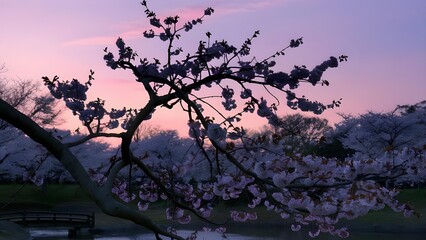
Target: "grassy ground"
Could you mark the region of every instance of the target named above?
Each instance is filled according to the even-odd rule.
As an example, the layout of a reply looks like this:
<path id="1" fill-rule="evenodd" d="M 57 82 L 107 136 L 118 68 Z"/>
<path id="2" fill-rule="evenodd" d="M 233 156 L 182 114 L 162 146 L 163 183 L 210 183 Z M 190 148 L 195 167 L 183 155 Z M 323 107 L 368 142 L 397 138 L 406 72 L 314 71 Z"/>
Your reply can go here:
<path id="1" fill-rule="evenodd" d="M 20 209 L 31 210 L 42 209 L 69 210 L 75 207 L 76 209 L 92 209 L 97 211 L 97 225 L 102 226 L 106 226 L 112 223 L 120 223 L 122 226 L 123 220 L 109 217 L 99 212 L 87 196 L 86 197 L 77 185 L 48 185 L 41 189 L 32 185 L 25 185 L 12 184 L 8 185 L 0 185 L 0 211 L 6 211 Z M 406 218 L 399 213 L 396 213 L 389 209 L 369 213 L 365 216 L 347 223 L 352 228 L 369 231 L 373 230 L 389 232 L 391 230 L 426 231 L 426 189 L 405 189 L 398 197 L 399 200 L 410 204 L 422 217 L 419 218 L 415 217 Z M 170 224 L 165 218 L 164 208 L 167 206 L 163 203 L 153 205 L 146 213 L 153 221 L 159 224 Z M 260 220 L 254 224 L 282 224 L 282 219 L 277 215 L 258 208 L 257 212 Z M 223 223 L 228 219 L 230 209 L 237 210 L 241 208 L 237 206 L 233 207 L 228 206 L 224 207 L 216 208 L 212 216 L 212 221 Z M 194 219 L 193 224 L 201 224 L 205 225 L 205 223 Z"/>
<path id="2" fill-rule="evenodd" d="M 348 225 L 361 229 L 372 228 L 378 231 L 405 231 L 403 230 L 412 231 L 426 231 L 426 189 L 406 189 L 401 191 L 397 198 L 398 200 L 411 206 L 419 216 L 404 217 L 401 213 L 397 213 L 388 208 L 386 208 L 380 211 L 373 211 L 366 215 L 352 221 Z"/>
<path id="3" fill-rule="evenodd" d="M 47 185 L 42 188 L 37 187 L 33 185 L 13 184 L 7 184 L 3 185 L 0 185 L 0 209 L 3 210 L 12 209 L 21 206 L 25 206 L 43 209 L 48 209 L 60 203 L 67 202 L 78 202 L 91 201 L 81 190 L 79 186 L 75 185 L 69 185 L 53 184 Z"/>

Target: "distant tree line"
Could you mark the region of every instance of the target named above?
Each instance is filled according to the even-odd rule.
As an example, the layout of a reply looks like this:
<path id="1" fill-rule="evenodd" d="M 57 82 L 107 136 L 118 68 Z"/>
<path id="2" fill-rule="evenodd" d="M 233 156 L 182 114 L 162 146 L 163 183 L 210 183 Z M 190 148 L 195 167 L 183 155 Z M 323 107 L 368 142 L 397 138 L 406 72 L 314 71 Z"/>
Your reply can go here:
<path id="1" fill-rule="evenodd" d="M 405 147 L 425 148 L 426 140 L 426 100 L 412 105 L 405 105 L 397 106 L 393 111 L 384 113 L 370 112 L 356 116 L 342 115 L 343 121 L 337 123 L 335 127 L 329 125 L 328 120 L 317 117 L 306 116 L 298 113 L 279 117 L 276 125 L 266 125 L 259 131 L 248 131 L 247 138 L 260 146 L 288 156 L 317 156 L 329 158 L 336 158 L 342 161 L 349 157 L 376 159 L 381 155 L 394 150 L 401 150 Z M 32 141 L 18 130 L 0 119 L 0 181 L 4 183 L 9 182 L 23 182 L 33 179 L 42 179 L 47 183 L 65 183 L 74 181 L 69 173 L 45 150 Z M 191 161 L 193 165 L 201 164 L 205 155 L 201 153 L 202 149 L 191 139 L 179 137 L 175 130 L 164 130 L 146 125 L 142 125 L 135 133 L 132 147 L 133 151 L 139 155 L 144 155 L 153 162 L 163 161 L 165 165 L 183 161 L 187 158 L 193 158 L 198 160 Z M 59 120 L 60 110 L 57 110 L 57 102 L 50 97 L 36 94 L 39 86 L 28 80 L 11 81 L 3 78 L 0 90 L 0 96 L 18 108 L 26 111 L 27 115 L 32 116 L 41 124 L 48 124 L 52 125 Z M 93 155 L 83 163 L 88 169 L 97 170 L 104 168 L 108 165 L 105 159 L 113 161 L 116 150 L 112 149 L 107 143 L 89 141 L 84 148 L 77 148 L 73 150 L 78 156 L 89 156 L 95 149 L 99 154 Z M 58 138 L 69 141 L 83 137 L 80 133 L 61 130 L 52 128 L 50 132 Z M 213 176 L 213 172 L 186 176 L 190 178 Z"/>

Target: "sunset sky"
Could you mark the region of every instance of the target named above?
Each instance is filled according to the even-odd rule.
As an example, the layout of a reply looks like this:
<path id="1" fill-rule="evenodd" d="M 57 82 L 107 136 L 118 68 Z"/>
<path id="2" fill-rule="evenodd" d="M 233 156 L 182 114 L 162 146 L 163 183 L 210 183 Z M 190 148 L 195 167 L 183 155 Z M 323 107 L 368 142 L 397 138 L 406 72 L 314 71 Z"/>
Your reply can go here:
<path id="1" fill-rule="evenodd" d="M 201 15 L 207 6 L 216 10 L 201 26 L 196 26 L 193 31 L 183 35 L 179 43 L 187 52 L 195 51 L 199 40 L 205 40 L 205 33 L 210 31 L 213 39 L 224 40 L 238 46 L 257 29 L 261 34 L 253 44 L 253 53 L 261 60 L 287 45 L 290 39 L 303 37 L 305 43 L 300 48 L 288 50 L 287 55 L 278 59 L 276 70 L 290 71 L 294 65 L 305 65 L 311 69 L 331 56 L 348 55 L 350 60 L 338 68 L 327 71 L 324 77 L 332 84 L 328 87 L 302 86 L 298 92 L 306 96 L 326 103 L 335 99 L 343 98 L 341 107 L 322 114 L 333 123 L 340 121 L 337 112 L 357 114 L 370 110 L 390 111 L 398 104 L 412 104 L 426 99 L 426 0 L 359 0 L 355 1 L 331 0 L 219 0 L 215 1 L 203 0 L 152 0 L 147 3 L 161 17 L 179 14 L 183 22 Z M 90 69 L 94 70 L 96 79 L 89 95 L 92 99 L 98 97 L 107 100 L 107 106 L 118 108 L 124 106 L 141 107 L 144 101 L 141 97 L 142 89 L 130 74 L 120 70 L 113 71 L 104 65 L 103 50 L 106 46 L 115 51 L 115 40 L 120 36 L 142 56 L 163 58 L 167 55 L 164 43 L 158 40 L 142 38 L 143 31 L 151 28 L 138 1 L 134 0 L 75 0 L 71 1 L 49 0 L 30 0 L 24 1 L 0 0 L 0 63 L 5 63 L 8 71 L 3 75 L 12 79 L 31 79 L 41 82 L 41 77 L 59 75 L 62 80 L 76 78 L 85 81 Z M 185 115 L 174 112 L 160 111 L 150 124 L 168 128 L 177 128 L 185 133 Z M 248 123 L 254 128 L 266 123 L 263 119 L 249 117 Z M 77 128 L 78 121 L 70 119 L 70 115 L 64 115 L 66 127 Z M 279 111 L 282 115 L 294 112 L 283 105 Z"/>

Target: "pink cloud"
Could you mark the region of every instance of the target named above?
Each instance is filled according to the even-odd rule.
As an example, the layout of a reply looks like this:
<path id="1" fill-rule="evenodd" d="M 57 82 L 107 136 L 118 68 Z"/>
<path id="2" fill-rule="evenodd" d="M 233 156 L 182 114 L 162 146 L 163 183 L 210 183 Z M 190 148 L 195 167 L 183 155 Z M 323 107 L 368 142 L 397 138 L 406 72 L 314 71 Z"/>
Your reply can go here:
<path id="1" fill-rule="evenodd" d="M 147 21 L 141 24 L 141 19 L 136 20 L 124 21 L 115 25 L 114 28 L 118 29 L 122 33 L 118 34 L 112 33 L 109 37 L 108 35 L 100 36 L 96 36 L 84 38 L 80 38 L 68 41 L 61 44 L 64 46 L 89 45 L 108 45 L 116 41 L 118 36 L 128 39 L 134 39 L 142 36 L 143 32 L 152 28 Z M 212 15 L 225 15 L 234 14 L 240 12 L 245 12 L 254 11 L 261 9 L 268 8 L 283 4 L 283 0 L 268 0 L 266 1 L 253 1 L 235 2 L 227 3 L 229 2 L 218 3 L 214 10 L 218 10 Z M 181 24 L 200 17 L 204 14 L 204 9 L 209 6 L 194 6 L 192 7 L 175 9 L 165 12 L 159 12 L 158 16 L 161 20 L 168 16 L 172 16 L 179 15 Z"/>
<path id="2" fill-rule="evenodd" d="M 61 45 L 65 46 L 86 45 L 108 45 L 116 41 L 119 36 L 126 39 L 134 39 L 142 36 L 143 32 L 152 28 L 149 24 L 148 21 L 142 24 L 139 19 L 138 20 L 126 21 L 115 25 L 114 27 L 120 31 L 120 34 L 114 34 L 102 36 L 96 36 L 84 38 L 81 38 L 65 42 Z M 272 7 L 286 3 L 291 0 L 281 1 L 283 0 L 269 0 L 267 1 L 253 1 L 235 2 L 227 3 L 229 2 L 218 3 L 214 10 L 216 10 L 213 16 L 218 15 L 224 15 L 235 14 L 241 12 L 249 12 Z M 196 19 L 202 16 L 206 7 L 201 7 L 197 6 L 186 8 L 176 9 L 163 13 L 158 13 L 158 18 L 163 19 L 168 16 L 179 15 L 181 24 L 191 20 Z"/>
<path id="3" fill-rule="evenodd" d="M 121 37 L 125 39 L 134 39 L 139 38 L 143 36 L 143 32 L 152 29 L 156 30 L 150 25 L 148 20 L 143 24 L 140 23 L 141 19 L 136 21 L 125 21 L 119 24 L 115 24 L 114 28 L 118 29 L 122 33 L 116 34 L 112 33 L 111 36 L 96 36 L 84 38 L 81 38 L 65 42 L 61 45 L 65 46 L 86 45 L 108 45 L 116 41 L 117 37 Z M 171 11 L 167 13 L 162 13 L 158 14 L 158 18 L 163 19 L 169 16 L 179 15 L 180 19 L 181 27 L 185 22 L 201 17 L 204 12 L 204 8 L 185 8 Z"/>
<path id="4" fill-rule="evenodd" d="M 127 39 L 134 39 L 142 36 L 143 32 L 147 29 L 134 28 L 136 29 L 126 31 L 119 34 L 117 34 L 109 36 L 95 36 L 86 38 L 82 38 L 69 41 L 62 43 L 63 46 L 87 45 L 109 45 L 117 40 L 118 36 Z"/>

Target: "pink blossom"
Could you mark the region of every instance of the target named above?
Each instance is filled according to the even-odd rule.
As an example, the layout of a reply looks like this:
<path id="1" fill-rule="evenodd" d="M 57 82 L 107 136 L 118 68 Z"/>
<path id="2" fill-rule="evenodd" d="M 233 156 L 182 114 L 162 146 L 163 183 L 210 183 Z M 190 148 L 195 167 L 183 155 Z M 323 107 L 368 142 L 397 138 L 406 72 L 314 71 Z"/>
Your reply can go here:
<path id="1" fill-rule="evenodd" d="M 224 227 L 220 227 L 214 230 L 220 234 L 224 234 L 225 233 L 227 229 Z"/>
<path id="2" fill-rule="evenodd" d="M 149 203 L 146 203 L 138 202 L 138 209 L 141 211 L 146 211 L 148 209 L 149 205 Z"/>
<path id="3" fill-rule="evenodd" d="M 292 224 L 291 226 L 291 230 L 294 231 L 300 231 L 301 227 L 301 225 L 299 224 Z"/>
<path id="4" fill-rule="evenodd" d="M 316 232 L 309 231 L 309 236 L 313 238 L 313 237 L 317 237 L 320 233 L 321 232 L 319 228 Z"/>
<path id="5" fill-rule="evenodd" d="M 189 215 L 185 215 L 181 217 L 176 220 L 181 224 L 186 224 L 190 223 L 191 219 L 191 216 Z"/>

